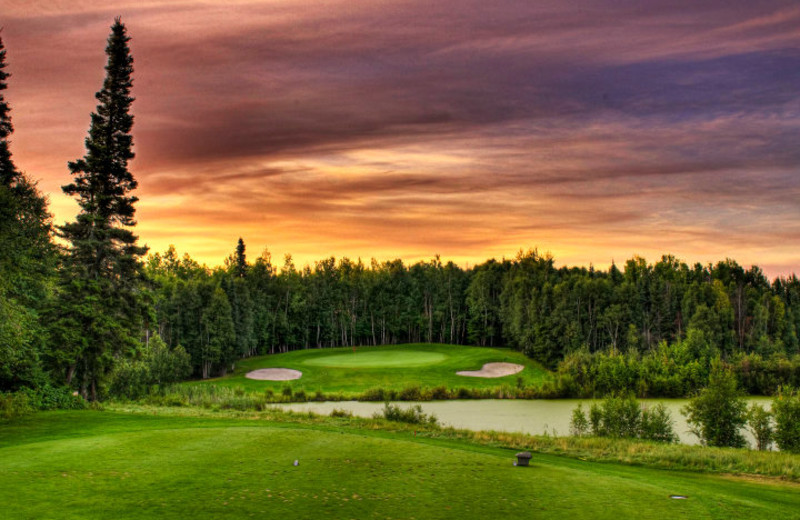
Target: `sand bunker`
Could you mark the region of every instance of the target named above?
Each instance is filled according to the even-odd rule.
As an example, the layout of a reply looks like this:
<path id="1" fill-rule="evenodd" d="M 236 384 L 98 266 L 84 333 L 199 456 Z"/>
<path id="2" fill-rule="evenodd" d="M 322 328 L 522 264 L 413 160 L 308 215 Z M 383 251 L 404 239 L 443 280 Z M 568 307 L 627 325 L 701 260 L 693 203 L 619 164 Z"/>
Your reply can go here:
<path id="1" fill-rule="evenodd" d="M 511 375 L 518 373 L 524 369 L 524 366 L 518 364 L 503 362 L 497 362 L 493 363 L 485 363 L 480 371 L 458 371 L 457 375 L 473 377 L 492 378 L 496 378 Z"/>
<path id="2" fill-rule="evenodd" d="M 247 378 L 257 380 L 281 381 L 294 380 L 302 377 L 302 372 L 293 369 L 277 368 L 266 368 L 264 369 L 260 369 L 249 372 L 244 376 Z"/>

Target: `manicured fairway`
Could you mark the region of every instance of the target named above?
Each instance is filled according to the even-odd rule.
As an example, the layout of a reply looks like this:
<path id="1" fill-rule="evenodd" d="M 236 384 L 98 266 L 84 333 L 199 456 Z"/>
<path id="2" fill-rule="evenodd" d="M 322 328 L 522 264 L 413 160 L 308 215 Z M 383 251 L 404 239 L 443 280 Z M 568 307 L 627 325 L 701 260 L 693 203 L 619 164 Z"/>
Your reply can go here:
<path id="1" fill-rule="evenodd" d="M 278 392 L 286 385 L 312 393 L 318 390 L 327 393 L 359 393 L 378 387 L 388 390 L 400 390 L 410 387 L 432 388 L 442 386 L 449 388 L 496 388 L 503 385 L 516 386 L 520 377 L 523 385 L 540 385 L 548 373 L 540 365 L 519 352 L 506 349 L 435 344 L 413 344 L 370 347 L 347 348 L 302 350 L 253 358 L 238 362 L 234 373 L 226 377 L 187 384 L 212 384 L 229 387 L 241 387 L 248 391 L 263 391 L 269 389 Z M 479 370 L 485 363 L 505 361 L 525 365 L 525 369 L 518 374 L 492 379 L 473 378 L 456 375 L 459 370 Z M 273 368 L 287 368 L 301 371 L 303 375 L 300 379 L 288 382 L 254 381 L 243 376 L 252 369 Z"/>
<path id="2" fill-rule="evenodd" d="M 43 413 L 0 428 L 0 498 L 4 518 L 269 518 L 292 519 L 323 518 L 451 518 L 635 519 L 695 518 L 798 518 L 800 495 L 796 486 L 728 479 L 714 476 L 583 461 L 535 454 L 530 468 L 512 467 L 513 451 L 483 447 L 459 441 L 422 438 L 409 433 L 349 429 L 345 424 L 303 425 L 257 420 L 151 416 L 88 411 Z M 688 495 L 688 500 L 671 500 L 670 494 Z"/>

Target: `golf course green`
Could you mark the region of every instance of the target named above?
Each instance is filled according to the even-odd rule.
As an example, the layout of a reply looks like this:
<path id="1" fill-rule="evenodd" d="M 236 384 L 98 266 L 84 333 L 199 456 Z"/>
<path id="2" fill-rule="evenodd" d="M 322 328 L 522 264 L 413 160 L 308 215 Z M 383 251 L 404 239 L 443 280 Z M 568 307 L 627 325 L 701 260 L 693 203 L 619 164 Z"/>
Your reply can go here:
<path id="1" fill-rule="evenodd" d="M 432 352 L 417 350 L 386 350 L 382 351 L 376 350 L 359 352 L 357 350 L 343 354 L 328 354 L 305 360 L 305 366 L 318 366 L 344 368 L 354 367 L 365 368 L 408 367 L 418 367 L 440 363 L 448 358 L 448 354 L 441 352 Z"/>
<path id="2" fill-rule="evenodd" d="M 800 495 L 797 485 L 766 479 L 762 481 L 597 462 L 534 453 L 530 468 L 513 467 L 514 450 L 484 446 L 464 441 L 417 436 L 409 430 L 361 429 L 349 426 L 346 419 L 311 423 L 241 418 L 82 411 L 41 413 L 1 425 L 0 437 L 0 501 L 3 505 L 3 518 L 122 518 L 269 518 L 292 519 L 322 518 L 483 519 L 490 518 L 593 519 L 614 518 L 661 519 L 798 518 Z"/>
<path id="3" fill-rule="evenodd" d="M 187 383 L 191 385 L 214 385 L 233 388 L 241 388 L 249 392 L 271 390 L 278 393 L 287 385 L 294 390 L 302 389 L 308 393 L 319 391 L 329 394 L 355 395 L 371 389 L 400 390 L 411 387 L 427 388 L 444 387 L 449 389 L 464 388 L 498 388 L 502 386 L 538 386 L 549 373 L 537 363 L 521 353 L 509 349 L 433 344 L 405 344 L 370 347 L 301 350 L 246 359 L 237 363 L 235 371 L 225 377 Z M 496 362 L 514 363 L 526 367 L 516 374 L 495 378 L 468 377 L 457 375 L 458 371 L 480 370 L 484 364 Z M 252 380 L 246 377 L 248 372 L 268 368 L 284 368 L 302 372 L 302 377 L 291 381 Z"/>

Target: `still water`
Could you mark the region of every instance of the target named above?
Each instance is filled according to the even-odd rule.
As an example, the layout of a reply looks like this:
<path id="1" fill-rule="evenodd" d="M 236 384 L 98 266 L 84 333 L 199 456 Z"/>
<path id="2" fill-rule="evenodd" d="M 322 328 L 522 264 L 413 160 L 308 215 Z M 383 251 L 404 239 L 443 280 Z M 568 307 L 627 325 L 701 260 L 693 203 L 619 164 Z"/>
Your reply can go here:
<path id="1" fill-rule="evenodd" d="M 586 413 L 593 400 L 587 400 L 558 399 L 560 400 L 457 400 L 424 402 L 420 403 L 425 413 L 434 414 L 441 424 L 461 429 L 480 430 L 489 430 L 535 434 L 547 434 L 561 436 L 569 435 L 569 425 L 572 411 L 579 403 L 583 403 Z M 322 402 L 294 403 L 280 406 L 299 412 L 312 412 L 323 415 L 329 415 L 333 409 L 345 409 L 357 416 L 369 417 L 383 409 L 383 403 L 348 401 L 342 402 Z M 679 411 L 689 400 L 683 399 L 641 399 L 641 403 L 646 406 L 652 406 L 659 402 L 663 403 L 670 412 L 674 422 L 674 429 L 683 444 L 699 444 L 698 439 L 690 433 L 685 418 Z M 771 402 L 769 398 L 748 398 L 748 403 L 759 403 L 768 408 Z M 749 432 L 744 432 L 749 443 L 753 445 L 754 441 Z M 418 403 L 398 402 L 401 407 L 407 407 Z"/>

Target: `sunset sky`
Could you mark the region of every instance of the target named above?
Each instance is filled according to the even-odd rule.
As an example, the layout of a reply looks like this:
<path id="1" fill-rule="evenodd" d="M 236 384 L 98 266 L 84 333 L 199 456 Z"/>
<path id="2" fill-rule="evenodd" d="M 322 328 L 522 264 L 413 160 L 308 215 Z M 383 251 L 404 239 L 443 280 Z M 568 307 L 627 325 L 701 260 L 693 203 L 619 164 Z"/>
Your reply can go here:
<path id="1" fill-rule="evenodd" d="M 795 1 L 487 0 L 200 1 L 0 0 L 0 22 L 11 77 L 6 95 L 15 127 L 11 147 L 17 166 L 31 176 L 49 196 L 55 224 L 74 218 L 79 207 L 59 189 L 70 181 L 67 162 L 82 156 L 89 122 L 104 75 L 105 45 L 113 18 L 120 15 L 129 30 L 134 64 L 135 159 L 130 168 L 140 183 L 137 233 L 154 252 L 171 245 L 210 265 L 220 264 L 243 236 L 251 259 L 268 246 L 277 264 L 290 252 L 299 266 L 329 256 L 428 259 L 437 254 L 466 266 L 533 247 L 553 253 L 558 265 L 606 265 L 640 255 L 654 262 L 665 252 L 692 263 L 734 258 L 744 265 L 759 264 L 771 277 L 800 271 L 800 5 Z"/>

